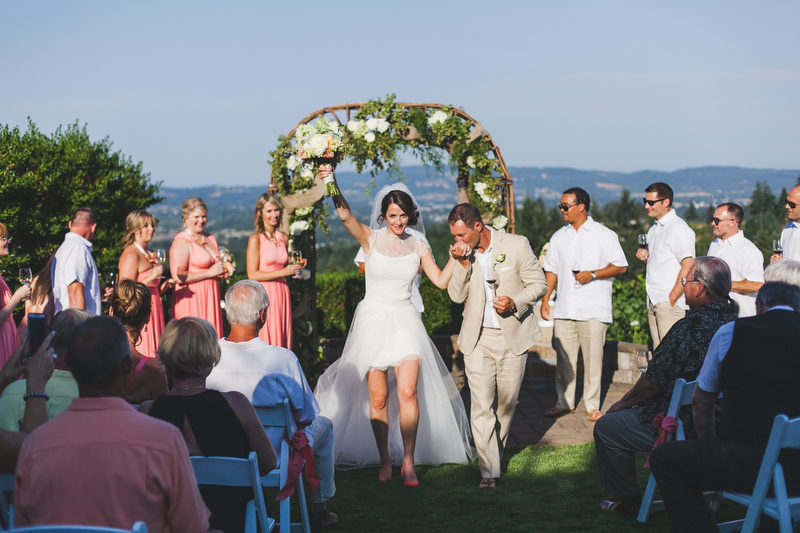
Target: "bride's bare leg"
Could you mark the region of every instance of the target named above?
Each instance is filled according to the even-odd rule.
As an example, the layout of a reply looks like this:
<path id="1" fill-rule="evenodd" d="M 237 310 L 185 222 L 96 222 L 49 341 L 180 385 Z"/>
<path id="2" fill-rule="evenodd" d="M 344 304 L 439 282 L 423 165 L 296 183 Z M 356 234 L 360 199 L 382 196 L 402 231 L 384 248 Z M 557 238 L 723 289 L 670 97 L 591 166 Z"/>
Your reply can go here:
<path id="1" fill-rule="evenodd" d="M 417 478 L 414 469 L 414 454 L 419 418 L 419 406 L 417 394 L 417 381 L 419 369 L 419 360 L 405 360 L 395 369 L 397 380 L 397 389 L 399 404 L 399 414 L 400 426 L 404 449 L 403 467 L 404 481 L 416 482 Z"/>
<path id="2" fill-rule="evenodd" d="M 387 404 L 388 387 L 386 371 L 374 370 L 367 373 L 367 378 L 370 401 L 370 421 L 378 449 L 380 458 L 379 481 L 385 481 L 392 478 L 392 467 L 388 447 L 388 411 Z"/>

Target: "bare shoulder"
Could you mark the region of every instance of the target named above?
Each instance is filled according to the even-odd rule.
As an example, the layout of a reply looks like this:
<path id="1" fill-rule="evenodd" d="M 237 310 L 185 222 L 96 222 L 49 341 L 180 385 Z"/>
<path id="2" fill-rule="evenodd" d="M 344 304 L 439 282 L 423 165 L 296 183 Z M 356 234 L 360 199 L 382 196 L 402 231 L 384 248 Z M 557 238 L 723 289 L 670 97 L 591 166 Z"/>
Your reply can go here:
<path id="1" fill-rule="evenodd" d="M 254 233 L 249 237 L 248 242 L 248 246 L 254 246 L 260 244 L 260 234 L 258 233 Z"/>

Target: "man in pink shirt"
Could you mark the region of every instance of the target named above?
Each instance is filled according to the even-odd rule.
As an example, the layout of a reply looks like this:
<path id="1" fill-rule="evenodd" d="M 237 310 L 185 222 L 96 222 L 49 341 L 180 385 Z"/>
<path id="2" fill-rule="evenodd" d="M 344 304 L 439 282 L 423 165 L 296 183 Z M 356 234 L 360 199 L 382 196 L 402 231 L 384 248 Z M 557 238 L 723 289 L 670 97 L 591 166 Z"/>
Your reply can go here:
<path id="1" fill-rule="evenodd" d="M 40 525 L 73 524 L 130 529 L 136 521 L 144 521 L 150 533 L 202 533 L 208 531 L 210 514 L 202 501 L 192 469 L 187 449 L 180 431 L 169 424 L 136 412 L 122 398 L 132 365 L 128 340 L 123 328 L 115 319 L 106 316 L 89 319 L 76 330 L 69 342 L 67 359 L 81 395 L 62 413 L 30 434 L 23 444 L 16 470 L 14 486 L 15 528 Z"/>

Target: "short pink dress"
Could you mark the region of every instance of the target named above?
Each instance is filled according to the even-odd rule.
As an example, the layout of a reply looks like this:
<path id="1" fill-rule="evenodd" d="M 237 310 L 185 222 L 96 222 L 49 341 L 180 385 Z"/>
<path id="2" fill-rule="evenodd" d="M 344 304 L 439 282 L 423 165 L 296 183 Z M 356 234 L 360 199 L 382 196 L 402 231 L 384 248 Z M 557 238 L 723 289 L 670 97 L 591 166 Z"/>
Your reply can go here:
<path id="1" fill-rule="evenodd" d="M 292 314 L 290 294 L 286 280 L 282 277 L 271 280 L 261 282 L 267 293 L 270 304 L 267 310 L 266 323 L 259 333 L 259 337 L 268 344 L 292 350 Z M 288 261 L 288 253 L 284 235 L 276 231 L 275 236 L 278 241 L 278 247 L 263 234 L 260 234 L 259 270 L 263 272 L 271 272 L 284 268 Z"/>
<path id="2" fill-rule="evenodd" d="M 137 351 L 146 357 L 153 358 L 157 357 L 157 350 L 159 341 L 164 329 L 164 317 L 161 297 L 159 291 L 159 285 L 162 279 L 157 277 L 148 284 L 147 286 L 151 294 L 151 311 L 150 318 L 144 329 L 140 333 L 140 338 L 139 342 L 136 346 Z M 151 269 L 146 271 L 138 273 L 137 281 L 141 282 L 150 275 Z"/>
<path id="3" fill-rule="evenodd" d="M 0 369 L 4 366 L 13 353 L 17 348 L 19 344 L 18 340 L 16 324 L 12 313 L 0 327 Z M 5 307 L 12 297 L 12 293 L 1 275 L 0 277 L 0 308 Z"/>
<path id="4" fill-rule="evenodd" d="M 187 285 L 183 285 L 174 291 L 173 296 L 172 318 L 178 319 L 190 316 L 207 320 L 217 331 L 221 339 L 223 335 L 222 313 L 220 305 L 220 293 L 217 278 L 215 277 Z M 188 272 L 197 272 L 208 269 L 216 262 L 216 258 L 209 253 L 205 247 L 200 246 L 193 241 L 189 235 L 182 231 L 176 235 L 173 241 L 182 240 L 188 242 L 193 246 L 189 258 Z M 208 239 L 212 244 L 218 255 L 218 246 L 213 236 L 207 235 Z"/>

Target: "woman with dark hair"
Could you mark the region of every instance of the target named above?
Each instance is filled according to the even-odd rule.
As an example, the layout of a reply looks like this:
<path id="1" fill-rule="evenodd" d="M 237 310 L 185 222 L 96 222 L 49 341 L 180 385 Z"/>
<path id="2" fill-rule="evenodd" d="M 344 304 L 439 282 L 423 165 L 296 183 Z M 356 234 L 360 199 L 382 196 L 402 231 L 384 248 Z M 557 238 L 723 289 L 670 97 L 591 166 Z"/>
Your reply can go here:
<path id="1" fill-rule="evenodd" d="M 52 297 L 51 265 L 55 254 L 54 252 L 46 264 L 33 278 L 30 285 L 31 292 L 30 296 L 25 302 L 25 313 L 17 329 L 18 340 L 21 343 L 26 340 L 27 333 L 28 315 L 34 313 L 45 314 L 48 324 L 50 324 L 55 314 L 55 308 Z"/>
<path id="2" fill-rule="evenodd" d="M 278 230 L 280 226 L 283 207 L 278 197 L 264 192 L 256 202 L 253 219 L 255 232 L 249 238 L 247 252 L 247 271 L 248 279 L 259 281 L 267 292 L 270 304 L 267 310 L 266 322 L 259 332 L 259 337 L 268 344 L 292 349 L 292 311 L 289 290 L 285 278 L 296 274 L 306 263 L 288 264 L 289 257 L 286 236 Z"/>
<path id="3" fill-rule="evenodd" d="M 253 406 L 245 396 L 238 392 L 222 392 L 206 388 L 206 379 L 220 359 L 220 349 L 215 329 L 206 320 L 190 317 L 168 322 L 161 339 L 158 354 L 167 374 L 173 381 L 173 387 L 169 392 L 139 407 L 139 411 L 172 424 L 182 431 L 190 455 L 247 458 L 250 451 L 256 451 L 260 473 L 265 475 L 276 467 L 277 459 L 269 439 Z M 203 485 L 199 491 L 212 514 L 210 520 L 211 528 L 229 532 L 244 531 L 246 505 L 254 497 L 250 487 L 228 487 Z"/>
<path id="4" fill-rule="evenodd" d="M 151 314 L 151 293 L 147 286 L 142 283 L 126 278 L 119 281 L 115 286 L 111 301 L 111 308 L 114 316 L 120 320 L 128 335 L 134 367 L 125 389 L 125 400 L 132 404 L 139 404 L 145 401 L 153 399 L 168 391 L 167 379 L 155 359 L 145 356 L 138 351 L 142 330 L 148 322 Z"/>
<path id="5" fill-rule="evenodd" d="M 438 269 L 425 239 L 407 232 L 405 228 L 421 223 L 419 210 L 412 196 L 401 190 L 390 190 L 382 197 L 376 196 L 375 203 L 380 206 L 380 215 L 372 223 L 386 223 L 386 229 L 375 229 L 358 222 L 341 194 L 331 197 L 345 227 L 364 249 L 366 261 L 366 297 L 358 304 L 342 355 L 320 378 L 315 393 L 323 414 L 332 420 L 335 434 L 334 454 L 338 468 L 353 468 L 379 464 L 379 482 L 392 479 L 392 464 L 400 464 L 404 483 L 411 487 L 419 485 L 414 468 L 414 464 L 466 463 L 471 455 L 468 424 L 463 404 L 453 381 L 410 299 L 412 283 L 420 267 L 437 287 L 444 289 L 452 276 L 455 260 L 451 257 L 443 270 Z M 457 252 L 465 254 L 470 253 L 465 244 L 457 244 Z M 373 434 L 376 446 L 370 442 L 369 433 Z"/>
<path id="6" fill-rule="evenodd" d="M 161 334 L 164 328 L 164 317 L 161 296 L 171 284 L 171 279 L 162 277 L 163 269 L 163 256 L 160 260 L 147 248 L 156 231 L 156 224 L 152 215 L 145 210 L 137 209 L 128 214 L 125 223 L 125 233 L 122 240 L 123 250 L 119 262 L 119 279 L 129 279 L 140 282 L 147 286 L 151 295 L 151 309 L 149 321 L 140 333 L 140 342 L 137 347 L 137 351 L 147 357 L 152 358 L 156 357 L 156 352 Z"/>

